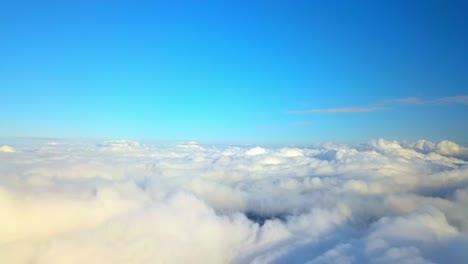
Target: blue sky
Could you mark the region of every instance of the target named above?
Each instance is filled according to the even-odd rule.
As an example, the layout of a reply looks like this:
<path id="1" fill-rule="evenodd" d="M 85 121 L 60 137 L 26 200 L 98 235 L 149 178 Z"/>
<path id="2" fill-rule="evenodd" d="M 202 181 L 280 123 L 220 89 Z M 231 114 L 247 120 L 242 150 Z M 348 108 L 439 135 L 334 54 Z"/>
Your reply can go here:
<path id="1" fill-rule="evenodd" d="M 209 143 L 305 144 L 323 141 L 363 141 L 373 138 L 412 140 L 423 138 L 433 140 L 448 139 L 467 144 L 468 118 L 468 3 L 464 1 L 416 1 L 152 1 L 30 1 L 3 1 L 0 5 L 0 94 L 2 105 L 0 112 L 0 137 L 125 138 L 161 141 L 183 141 L 192 140 Z"/>

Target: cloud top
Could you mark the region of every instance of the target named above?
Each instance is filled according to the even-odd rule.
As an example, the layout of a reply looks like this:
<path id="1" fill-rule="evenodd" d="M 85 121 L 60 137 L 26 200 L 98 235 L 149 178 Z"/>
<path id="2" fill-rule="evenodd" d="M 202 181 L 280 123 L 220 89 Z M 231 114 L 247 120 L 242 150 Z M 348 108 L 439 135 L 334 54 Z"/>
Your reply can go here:
<path id="1" fill-rule="evenodd" d="M 15 152 L 15 149 L 12 147 L 7 145 L 3 145 L 1 146 L 0 147 L 0 152 L 7 153 L 11 153 Z"/>
<path id="2" fill-rule="evenodd" d="M 324 144 L 316 147 L 300 148 L 282 147 L 206 146 L 192 142 L 169 146 L 153 146 L 131 141 L 115 141 L 98 144 L 76 143 L 21 145 L 15 155 L 0 155 L 0 259 L 7 263 L 291 263 L 465 263 L 468 258 L 468 174 L 467 147 L 446 140 L 437 143 L 424 140 L 408 143 L 378 139 L 365 144 L 352 145 Z"/>

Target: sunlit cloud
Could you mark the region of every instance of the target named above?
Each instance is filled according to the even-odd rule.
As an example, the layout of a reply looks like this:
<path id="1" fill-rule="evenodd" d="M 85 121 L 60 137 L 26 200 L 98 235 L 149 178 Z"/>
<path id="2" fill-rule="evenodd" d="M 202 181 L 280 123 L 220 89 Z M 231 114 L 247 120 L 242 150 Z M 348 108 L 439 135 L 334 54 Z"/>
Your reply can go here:
<path id="1" fill-rule="evenodd" d="M 13 147 L 7 145 L 3 145 L 1 146 L 0 147 L 0 152 L 8 153 L 12 153 L 16 151 L 15 150 Z"/>
<path id="2" fill-rule="evenodd" d="M 127 140 L 109 141 L 97 144 L 61 142 L 53 145 L 49 142 L 8 146 L 17 150 L 14 155 L 0 154 L 0 257 L 2 262 L 19 264 L 98 263 L 336 263 L 347 260 L 358 263 L 392 263 L 406 261 L 412 263 L 464 263 L 468 256 L 468 211 L 468 148 L 451 141 L 432 142 L 425 140 L 409 143 L 379 139 L 364 144 L 348 145 L 329 143 L 313 147 L 211 146 L 190 142 L 167 146 L 155 146 Z"/>

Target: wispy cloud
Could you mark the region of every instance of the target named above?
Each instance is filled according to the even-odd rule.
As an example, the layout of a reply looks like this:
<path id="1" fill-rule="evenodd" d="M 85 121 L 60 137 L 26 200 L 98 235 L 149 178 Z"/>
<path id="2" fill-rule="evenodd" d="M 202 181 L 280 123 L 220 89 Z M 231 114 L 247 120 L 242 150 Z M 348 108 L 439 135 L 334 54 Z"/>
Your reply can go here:
<path id="1" fill-rule="evenodd" d="M 436 103 L 441 104 L 461 104 L 468 105 L 468 95 L 465 95 L 461 96 L 456 96 L 446 97 L 440 98 L 436 100 Z"/>
<path id="2" fill-rule="evenodd" d="M 461 95 L 457 96 L 453 96 L 436 98 L 437 99 L 428 100 L 417 97 L 412 97 L 402 98 L 386 101 L 389 102 L 394 102 L 402 104 L 415 105 L 436 105 L 457 104 L 461 104 L 468 105 L 468 95 Z"/>
<path id="3" fill-rule="evenodd" d="M 362 113 L 375 112 L 380 111 L 387 110 L 390 108 L 384 107 L 347 107 L 345 108 L 333 108 L 319 109 L 297 110 L 290 111 L 287 113 L 292 114 L 321 114 L 346 113 Z"/>
<path id="4" fill-rule="evenodd" d="M 460 95 L 456 96 L 452 96 L 436 98 L 431 100 L 424 99 L 419 97 L 410 97 L 384 100 L 374 104 L 374 106 L 364 106 L 366 107 L 358 106 L 350 107 L 328 108 L 313 109 L 297 110 L 288 111 L 287 114 L 328 114 L 351 113 L 365 113 L 389 110 L 393 107 L 397 105 L 417 105 L 421 106 L 428 105 L 442 105 L 459 104 L 468 105 L 468 95 Z"/>

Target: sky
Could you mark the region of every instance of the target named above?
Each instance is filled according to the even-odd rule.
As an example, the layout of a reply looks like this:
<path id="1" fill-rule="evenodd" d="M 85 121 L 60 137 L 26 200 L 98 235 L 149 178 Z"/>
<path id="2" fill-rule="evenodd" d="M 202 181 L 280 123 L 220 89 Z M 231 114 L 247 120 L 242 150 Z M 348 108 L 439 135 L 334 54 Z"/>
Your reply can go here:
<path id="1" fill-rule="evenodd" d="M 355 0 L 291 1 L 216 0 L 120 1 L 0 0 L 0 261 L 17 264 L 90 263 L 142 264 L 151 263 L 308 263 L 317 264 L 340 263 L 468 263 L 468 27 L 468 0 Z"/>
<path id="2" fill-rule="evenodd" d="M 436 141 L 446 139 L 461 143 L 468 143 L 468 31 L 468 1 L 446 1 L 409 1 L 0 1 L 0 99 L 0 137 L 114 138 L 162 141 L 195 141 L 208 143 L 305 144 L 321 141 L 353 142 L 377 138 L 405 140 L 426 139 Z"/>

